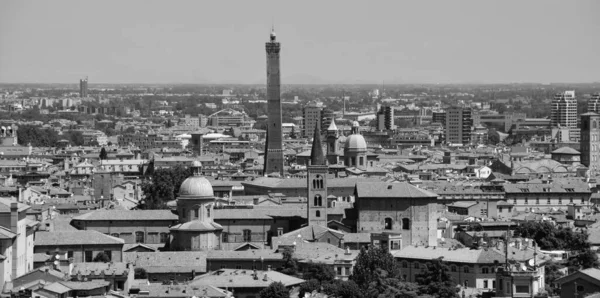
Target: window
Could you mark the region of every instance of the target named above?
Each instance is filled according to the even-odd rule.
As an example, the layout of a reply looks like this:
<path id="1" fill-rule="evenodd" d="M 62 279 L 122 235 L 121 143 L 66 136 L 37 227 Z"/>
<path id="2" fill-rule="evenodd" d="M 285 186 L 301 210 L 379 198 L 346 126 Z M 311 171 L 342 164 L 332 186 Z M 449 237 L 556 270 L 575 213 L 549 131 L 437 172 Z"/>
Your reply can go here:
<path id="1" fill-rule="evenodd" d="M 313 205 L 318 207 L 322 206 L 322 199 L 321 195 L 317 194 L 318 195 L 315 195 L 313 202 L 314 204 Z"/>
<path id="2" fill-rule="evenodd" d="M 342 271 L 343 267 L 339 267 L 335 268 L 337 269 L 337 275 L 342 275 Z"/>
<path id="3" fill-rule="evenodd" d="M 417 269 L 421 268 L 420 267 L 418 262 L 415 262 L 414 264 L 414 268 Z"/>
<path id="4" fill-rule="evenodd" d="M 194 211 L 194 216 L 197 220 L 199 217 L 199 208 L 196 208 Z"/>
<path id="5" fill-rule="evenodd" d="M 251 230 L 247 229 L 243 230 L 243 238 L 244 242 L 250 242 L 251 240 Z"/>
<path id="6" fill-rule="evenodd" d="M 463 268 L 464 273 L 469 273 L 469 267 L 466 266 L 464 267 Z"/>
<path id="7" fill-rule="evenodd" d="M 313 189 L 320 189 L 324 188 L 323 179 L 324 178 L 320 175 L 316 175 L 315 179 L 313 179 Z"/>
<path id="8" fill-rule="evenodd" d="M 392 228 L 392 219 L 388 217 L 389 218 L 385 218 L 384 223 L 384 229 L 389 230 L 393 229 Z"/>
<path id="9" fill-rule="evenodd" d="M 402 268 L 408 268 L 408 263 L 406 262 L 402 262 Z"/>
<path id="10" fill-rule="evenodd" d="M 184 220 L 186 217 L 186 209 L 184 208 L 182 208 L 182 215 L 181 215 Z"/>
<path id="11" fill-rule="evenodd" d="M 67 254 L 67 258 L 73 258 L 73 251 L 68 251 Z"/>
<path id="12" fill-rule="evenodd" d="M 579 292 L 583 292 L 585 289 L 583 285 L 577 285 L 576 291 Z"/>
<path id="13" fill-rule="evenodd" d="M 317 217 L 320 217 L 321 215 L 320 211 L 318 209 L 315 213 L 316 218 Z"/>
<path id="14" fill-rule="evenodd" d="M 144 232 L 138 231 L 136 233 L 135 231 L 136 243 L 144 243 Z"/>
<path id="15" fill-rule="evenodd" d="M 160 233 L 160 243 L 167 243 L 168 239 L 169 239 L 169 235 L 166 233 Z"/>
<path id="16" fill-rule="evenodd" d="M 103 252 L 105 253 L 106 257 L 107 256 L 109 260 L 112 260 L 112 251 L 108 250 Z"/>
<path id="17" fill-rule="evenodd" d="M 485 267 L 481 268 L 481 270 L 482 274 L 486 274 L 489 273 L 489 269 L 486 267 Z"/>
<path id="18" fill-rule="evenodd" d="M 277 235 L 280 236 L 283 234 L 283 229 L 282 227 L 278 227 L 277 230 Z"/>
<path id="19" fill-rule="evenodd" d="M 236 265 L 236 268 L 234 269 L 242 269 L 242 266 L 240 265 Z"/>
<path id="20" fill-rule="evenodd" d="M 457 267 L 453 265 L 451 267 L 451 272 L 457 272 Z"/>
<path id="21" fill-rule="evenodd" d="M 227 232 L 223 232 L 222 235 L 222 239 L 223 243 L 228 243 L 228 234 Z"/>
<path id="22" fill-rule="evenodd" d="M 464 282 L 464 286 L 467 287 L 468 287 L 468 280 L 465 280 Z"/>
<path id="23" fill-rule="evenodd" d="M 112 233 L 111 236 L 114 237 L 119 238 L 119 233 Z"/>
<path id="24" fill-rule="evenodd" d="M 403 218 L 402 221 L 402 229 L 405 230 L 410 230 L 410 220 L 407 218 Z"/>
<path id="25" fill-rule="evenodd" d="M 548 205 L 551 204 L 551 201 L 549 197 L 547 200 L 547 203 Z"/>
<path id="26" fill-rule="evenodd" d="M 85 251 L 85 262 L 92 262 L 93 260 L 93 251 Z"/>
<path id="27" fill-rule="evenodd" d="M 528 200 L 526 197 L 524 200 L 524 204 L 528 204 Z"/>
<path id="28" fill-rule="evenodd" d="M 212 206 L 210 205 L 209 204 L 206 208 L 207 210 L 207 218 L 210 218 L 211 216 L 211 210 Z"/>
<path id="29" fill-rule="evenodd" d="M 562 198 L 559 198 L 558 200 L 558 204 L 562 204 Z"/>
<path id="30" fill-rule="evenodd" d="M 535 204 L 538 205 L 540 204 L 540 199 L 538 198 L 536 198 L 536 200 Z"/>

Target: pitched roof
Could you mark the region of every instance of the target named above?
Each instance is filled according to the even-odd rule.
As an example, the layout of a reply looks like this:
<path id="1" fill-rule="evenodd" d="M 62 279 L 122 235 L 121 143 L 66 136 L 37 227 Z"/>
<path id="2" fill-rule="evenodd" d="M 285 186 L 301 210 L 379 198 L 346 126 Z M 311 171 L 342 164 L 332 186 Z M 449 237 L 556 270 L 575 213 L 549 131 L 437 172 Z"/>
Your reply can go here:
<path id="1" fill-rule="evenodd" d="M 74 217 L 73 220 L 98 221 L 104 221 L 109 220 L 116 221 L 149 220 L 155 221 L 160 220 L 175 221 L 179 218 L 169 210 L 120 210 L 112 209 L 108 210 L 104 209 L 99 209 L 94 211 L 90 212 Z"/>
<path id="2" fill-rule="evenodd" d="M 310 158 L 311 164 L 309 165 L 325 165 L 325 160 L 323 152 L 323 150 L 321 142 L 321 138 L 318 127 L 320 126 L 316 125 L 315 126 L 314 134 Z"/>
<path id="3" fill-rule="evenodd" d="M 141 292 L 147 292 L 144 297 L 184 297 L 205 297 L 218 298 L 222 297 L 224 298 L 233 296 L 231 292 L 216 287 L 211 285 L 196 285 L 192 286 L 184 285 L 167 285 L 157 284 L 141 284 L 139 288 Z"/>
<path id="4" fill-rule="evenodd" d="M 468 248 L 459 248 L 457 249 L 447 248 L 427 247 L 419 246 L 408 246 L 400 250 L 393 253 L 395 258 L 405 259 L 434 260 L 443 257 L 443 261 L 463 263 L 470 263 L 493 264 L 495 260 L 502 263 L 505 259 L 504 255 L 493 249 L 478 249 L 476 250 Z"/>
<path id="5" fill-rule="evenodd" d="M 109 236 L 94 230 L 87 230 L 83 231 L 77 230 L 75 231 L 47 232 L 36 233 L 35 246 L 55 246 L 78 245 L 95 245 L 118 244 L 123 244 L 125 240 L 115 237 Z"/>
<path id="6" fill-rule="evenodd" d="M 357 182 L 356 186 L 356 190 L 358 198 L 392 198 L 396 199 L 407 198 L 437 198 L 438 195 L 423 189 L 418 188 L 406 182 L 395 182 L 391 183 L 383 182 L 370 183 L 362 182 Z"/>
<path id="7" fill-rule="evenodd" d="M 30 208 L 30 206 L 22 203 L 17 202 L 15 198 L 0 197 L 0 212 L 2 213 L 6 212 L 10 212 L 10 208 L 12 203 L 17 203 L 18 209 L 19 212 L 24 211 Z"/>
<path id="8" fill-rule="evenodd" d="M 198 272 L 206 272 L 206 260 L 207 252 L 199 251 L 178 251 L 176 252 L 127 252 L 123 253 L 123 262 L 133 263 L 135 267 L 142 267 L 151 272 L 156 272 L 173 270 L 178 271 L 185 270 L 190 271 L 195 270 Z"/>
<path id="9" fill-rule="evenodd" d="M 197 277 L 188 284 L 192 286 L 199 285 L 212 285 L 221 288 L 265 288 L 274 282 L 282 282 L 286 287 L 298 285 L 305 282 L 304 280 L 297 278 L 275 271 L 270 271 L 221 269 Z"/>
<path id="10" fill-rule="evenodd" d="M 582 154 L 578 151 L 570 147 L 562 147 L 550 152 L 553 154 L 566 154 L 579 155 Z"/>

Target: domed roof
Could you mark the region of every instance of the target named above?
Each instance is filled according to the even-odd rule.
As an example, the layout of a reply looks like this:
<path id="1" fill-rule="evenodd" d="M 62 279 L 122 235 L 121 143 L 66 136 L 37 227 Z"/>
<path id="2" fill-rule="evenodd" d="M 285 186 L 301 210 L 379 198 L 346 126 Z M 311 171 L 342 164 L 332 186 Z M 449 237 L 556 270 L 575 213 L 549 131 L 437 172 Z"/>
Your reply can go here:
<path id="1" fill-rule="evenodd" d="M 345 143 L 344 148 L 345 152 L 346 150 L 355 151 L 366 151 L 367 149 L 367 145 L 365 140 L 363 136 L 359 134 L 353 134 L 349 136 L 348 136 Z"/>
<path id="2" fill-rule="evenodd" d="M 191 165 L 193 167 L 202 167 L 202 163 L 200 161 L 196 160 L 194 160 Z"/>
<path id="3" fill-rule="evenodd" d="M 181 185 L 179 192 L 179 196 L 194 197 L 213 197 L 214 195 L 213 189 L 211 184 L 206 178 L 199 176 L 195 175 L 186 179 Z"/>

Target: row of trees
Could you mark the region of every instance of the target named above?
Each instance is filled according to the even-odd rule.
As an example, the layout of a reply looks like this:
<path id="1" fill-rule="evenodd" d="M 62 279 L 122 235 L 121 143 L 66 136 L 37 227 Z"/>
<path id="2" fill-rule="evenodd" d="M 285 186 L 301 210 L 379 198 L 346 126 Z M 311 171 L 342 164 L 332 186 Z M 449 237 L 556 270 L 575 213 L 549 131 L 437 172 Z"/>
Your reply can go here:
<path id="1" fill-rule="evenodd" d="M 441 260 L 434 262 L 425 270 L 417 276 L 415 283 L 405 281 L 401 276 L 401 271 L 393 256 L 386 250 L 372 245 L 368 250 L 362 249 L 358 256 L 354 270 L 348 281 L 335 280 L 335 273 L 330 266 L 319 264 L 310 264 L 306 271 L 301 275 L 298 274 L 298 266 L 291 250 L 283 251 L 284 265 L 277 270 L 283 273 L 303 278 L 306 282 L 300 286 L 300 297 L 304 297 L 305 293 L 319 292 L 335 298 L 352 298 L 417 297 L 426 297 L 455 298 L 459 297 L 456 285 L 452 280 L 449 269 Z M 275 283 L 261 292 L 260 298 L 276 298 L 289 297 L 289 293 L 281 283 Z"/>
<path id="2" fill-rule="evenodd" d="M 81 132 L 77 131 L 66 132 L 60 135 L 55 130 L 48 128 L 44 128 L 37 126 L 27 125 L 19 126 L 17 136 L 19 144 L 25 146 L 30 144 L 34 147 L 55 147 L 60 139 L 65 139 L 69 141 L 72 146 L 80 146 L 84 144 L 84 139 Z"/>

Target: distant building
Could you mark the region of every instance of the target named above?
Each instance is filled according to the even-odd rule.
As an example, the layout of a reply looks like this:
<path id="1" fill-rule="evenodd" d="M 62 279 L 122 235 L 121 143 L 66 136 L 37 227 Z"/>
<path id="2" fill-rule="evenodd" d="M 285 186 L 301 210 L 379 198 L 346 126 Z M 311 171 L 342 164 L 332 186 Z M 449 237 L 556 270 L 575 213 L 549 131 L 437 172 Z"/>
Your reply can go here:
<path id="1" fill-rule="evenodd" d="M 305 138 L 310 138 L 315 129 L 316 126 L 319 131 L 323 130 L 321 125 L 322 125 L 321 121 L 322 117 L 322 113 L 324 106 L 322 102 L 312 101 L 306 105 L 303 109 L 303 121 L 304 125 L 302 131 L 302 136 Z"/>
<path id="2" fill-rule="evenodd" d="M 381 106 L 380 110 L 378 111 L 376 116 L 377 118 L 377 130 L 381 131 L 388 130 L 393 130 L 395 129 L 394 118 L 394 108 L 390 106 Z"/>
<path id="3" fill-rule="evenodd" d="M 559 126 L 567 128 L 577 128 L 577 101 L 575 95 L 575 91 L 565 91 L 565 92 L 556 94 L 551 104 L 551 125 L 555 127 Z"/>
<path id="4" fill-rule="evenodd" d="M 446 110 L 445 141 L 449 144 L 462 144 L 466 145 L 470 143 L 471 138 L 472 118 L 472 112 L 471 108 L 459 107 L 453 107 Z"/>
<path id="5" fill-rule="evenodd" d="M 592 112 L 589 112 L 581 115 L 580 151 L 581 153 L 581 163 L 587 167 L 590 171 L 595 172 L 600 170 L 600 115 Z"/>
<path id="6" fill-rule="evenodd" d="M 594 93 L 588 100 L 588 110 L 586 111 L 590 112 L 599 113 L 600 111 L 600 93 Z"/>
<path id="7" fill-rule="evenodd" d="M 80 97 L 85 98 L 83 97 L 88 97 L 88 79 L 87 77 L 84 79 L 80 79 L 79 86 L 80 90 L 79 93 Z"/>

